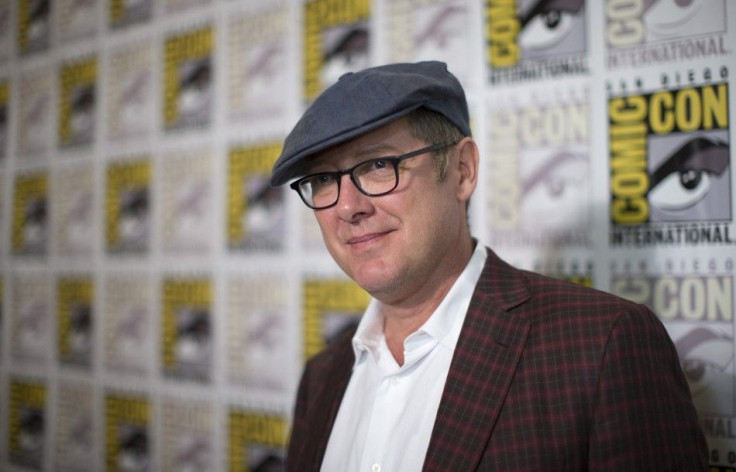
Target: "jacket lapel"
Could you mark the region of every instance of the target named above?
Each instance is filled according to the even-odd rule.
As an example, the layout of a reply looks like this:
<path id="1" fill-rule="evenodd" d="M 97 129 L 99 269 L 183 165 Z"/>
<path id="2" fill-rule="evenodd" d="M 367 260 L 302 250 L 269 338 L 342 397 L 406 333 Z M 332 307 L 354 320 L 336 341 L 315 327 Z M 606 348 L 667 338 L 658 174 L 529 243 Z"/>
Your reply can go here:
<path id="1" fill-rule="evenodd" d="M 528 335 L 531 322 L 527 317 L 507 312 L 512 308 L 528 300 L 530 296 L 521 272 L 504 263 L 489 248 L 487 261 L 474 293 L 453 358 L 440 404 L 424 466 L 424 471 L 475 470 L 485 449 L 509 388 Z"/>
<path id="2" fill-rule="evenodd" d="M 333 368 L 320 372 L 317 378 L 325 378 L 318 381 L 320 385 L 309 394 L 320 400 L 310 402 L 313 405 L 320 405 L 320 408 L 312 408 L 306 419 L 306 423 L 309 427 L 298 463 L 305 470 L 319 471 L 323 460 L 329 438 L 336 416 L 350 377 L 354 363 L 354 354 L 352 350 L 352 344 L 348 342 L 339 343 L 340 348 L 331 354 L 333 359 L 325 364 L 332 366 Z"/>

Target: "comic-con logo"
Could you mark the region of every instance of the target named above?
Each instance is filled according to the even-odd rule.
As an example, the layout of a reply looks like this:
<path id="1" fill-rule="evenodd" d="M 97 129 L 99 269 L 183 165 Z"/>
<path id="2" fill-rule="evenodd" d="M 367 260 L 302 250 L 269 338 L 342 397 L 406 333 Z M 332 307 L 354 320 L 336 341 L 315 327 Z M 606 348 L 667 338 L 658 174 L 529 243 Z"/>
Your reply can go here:
<path id="1" fill-rule="evenodd" d="M 610 163 L 611 218 L 613 225 L 641 225 L 645 223 L 723 221 L 731 218 L 728 97 L 728 84 L 724 82 L 642 94 L 614 97 L 608 102 Z"/>
<path id="2" fill-rule="evenodd" d="M 526 62 L 541 62 L 557 58 L 567 58 L 584 52 L 586 47 L 585 4 L 584 0 L 487 0 L 485 32 L 487 47 L 487 61 L 492 69 L 501 70 L 521 65 Z M 523 76 L 515 77 L 514 80 L 538 77 L 549 74 L 555 75 L 559 73 L 580 72 L 582 70 L 569 70 L 569 64 L 558 63 L 550 70 L 527 71 Z"/>

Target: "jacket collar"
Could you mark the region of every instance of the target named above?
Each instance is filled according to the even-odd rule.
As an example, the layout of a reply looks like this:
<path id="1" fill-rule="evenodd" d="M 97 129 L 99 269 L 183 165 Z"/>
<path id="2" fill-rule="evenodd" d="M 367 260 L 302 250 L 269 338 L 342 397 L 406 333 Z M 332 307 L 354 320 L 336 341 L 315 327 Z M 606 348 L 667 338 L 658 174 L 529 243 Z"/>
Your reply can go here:
<path id="1" fill-rule="evenodd" d="M 531 296 L 522 272 L 511 267 L 489 250 L 486 265 L 476 287 L 450 368 L 424 465 L 424 471 L 441 470 L 476 470 L 497 420 L 527 339 L 531 323 L 527 316 L 510 313 L 511 309 L 527 301 Z"/>
<path id="2" fill-rule="evenodd" d="M 325 378 L 307 379 L 302 381 L 313 383 L 317 386 L 312 395 L 320 400 L 309 400 L 314 404 L 319 404 L 321 408 L 313 408 L 305 420 L 308 429 L 296 457 L 287 459 L 290 464 L 288 470 L 320 471 L 330 434 L 341 402 L 348 384 L 355 358 L 350 339 L 353 333 L 346 333 L 340 342 L 335 342 L 335 349 L 330 351 L 329 358 L 325 360 L 325 365 L 329 366 L 329 370 L 317 373 Z M 309 375 L 310 370 L 306 370 L 304 375 Z"/>

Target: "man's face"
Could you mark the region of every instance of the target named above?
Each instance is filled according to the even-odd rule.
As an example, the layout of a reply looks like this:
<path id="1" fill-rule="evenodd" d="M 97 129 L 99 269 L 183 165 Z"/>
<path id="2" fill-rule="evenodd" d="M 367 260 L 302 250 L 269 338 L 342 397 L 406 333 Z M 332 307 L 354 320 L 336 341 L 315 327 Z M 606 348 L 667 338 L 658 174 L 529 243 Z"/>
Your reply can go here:
<path id="1" fill-rule="evenodd" d="M 450 162 L 448 176 L 444 182 L 437 183 L 434 158 L 430 152 L 405 160 L 400 164 L 398 187 L 391 193 L 377 197 L 366 196 L 357 189 L 346 174 L 342 177 L 339 199 L 335 206 L 315 212 L 327 248 L 340 267 L 365 290 L 384 303 L 398 303 L 408 298 L 429 294 L 457 268 L 458 248 L 469 240 L 465 218 L 465 200 L 470 197 L 466 189 L 460 189 L 456 146 L 448 149 Z M 413 136 L 407 119 L 400 119 L 367 134 L 322 152 L 311 163 L 308 173 L 346 169 L 370 158 L 395 156 L 417 150 L 435 143 L 424 143 Z"/>

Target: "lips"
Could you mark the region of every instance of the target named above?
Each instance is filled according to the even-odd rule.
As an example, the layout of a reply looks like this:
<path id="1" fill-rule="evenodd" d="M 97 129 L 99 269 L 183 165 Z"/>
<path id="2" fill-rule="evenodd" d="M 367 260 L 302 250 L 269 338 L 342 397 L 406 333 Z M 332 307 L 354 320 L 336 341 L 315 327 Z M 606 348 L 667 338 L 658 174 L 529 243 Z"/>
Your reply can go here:
<path id="1" fill-rule="evenodd" d="M 362 235 L 350 237 L 347 241 L 347 245 L 356 245 L 366 243 L 377 239 L 389 233 L 387 232 L 379 232 L 377 233 L 370 233 Z"/>

